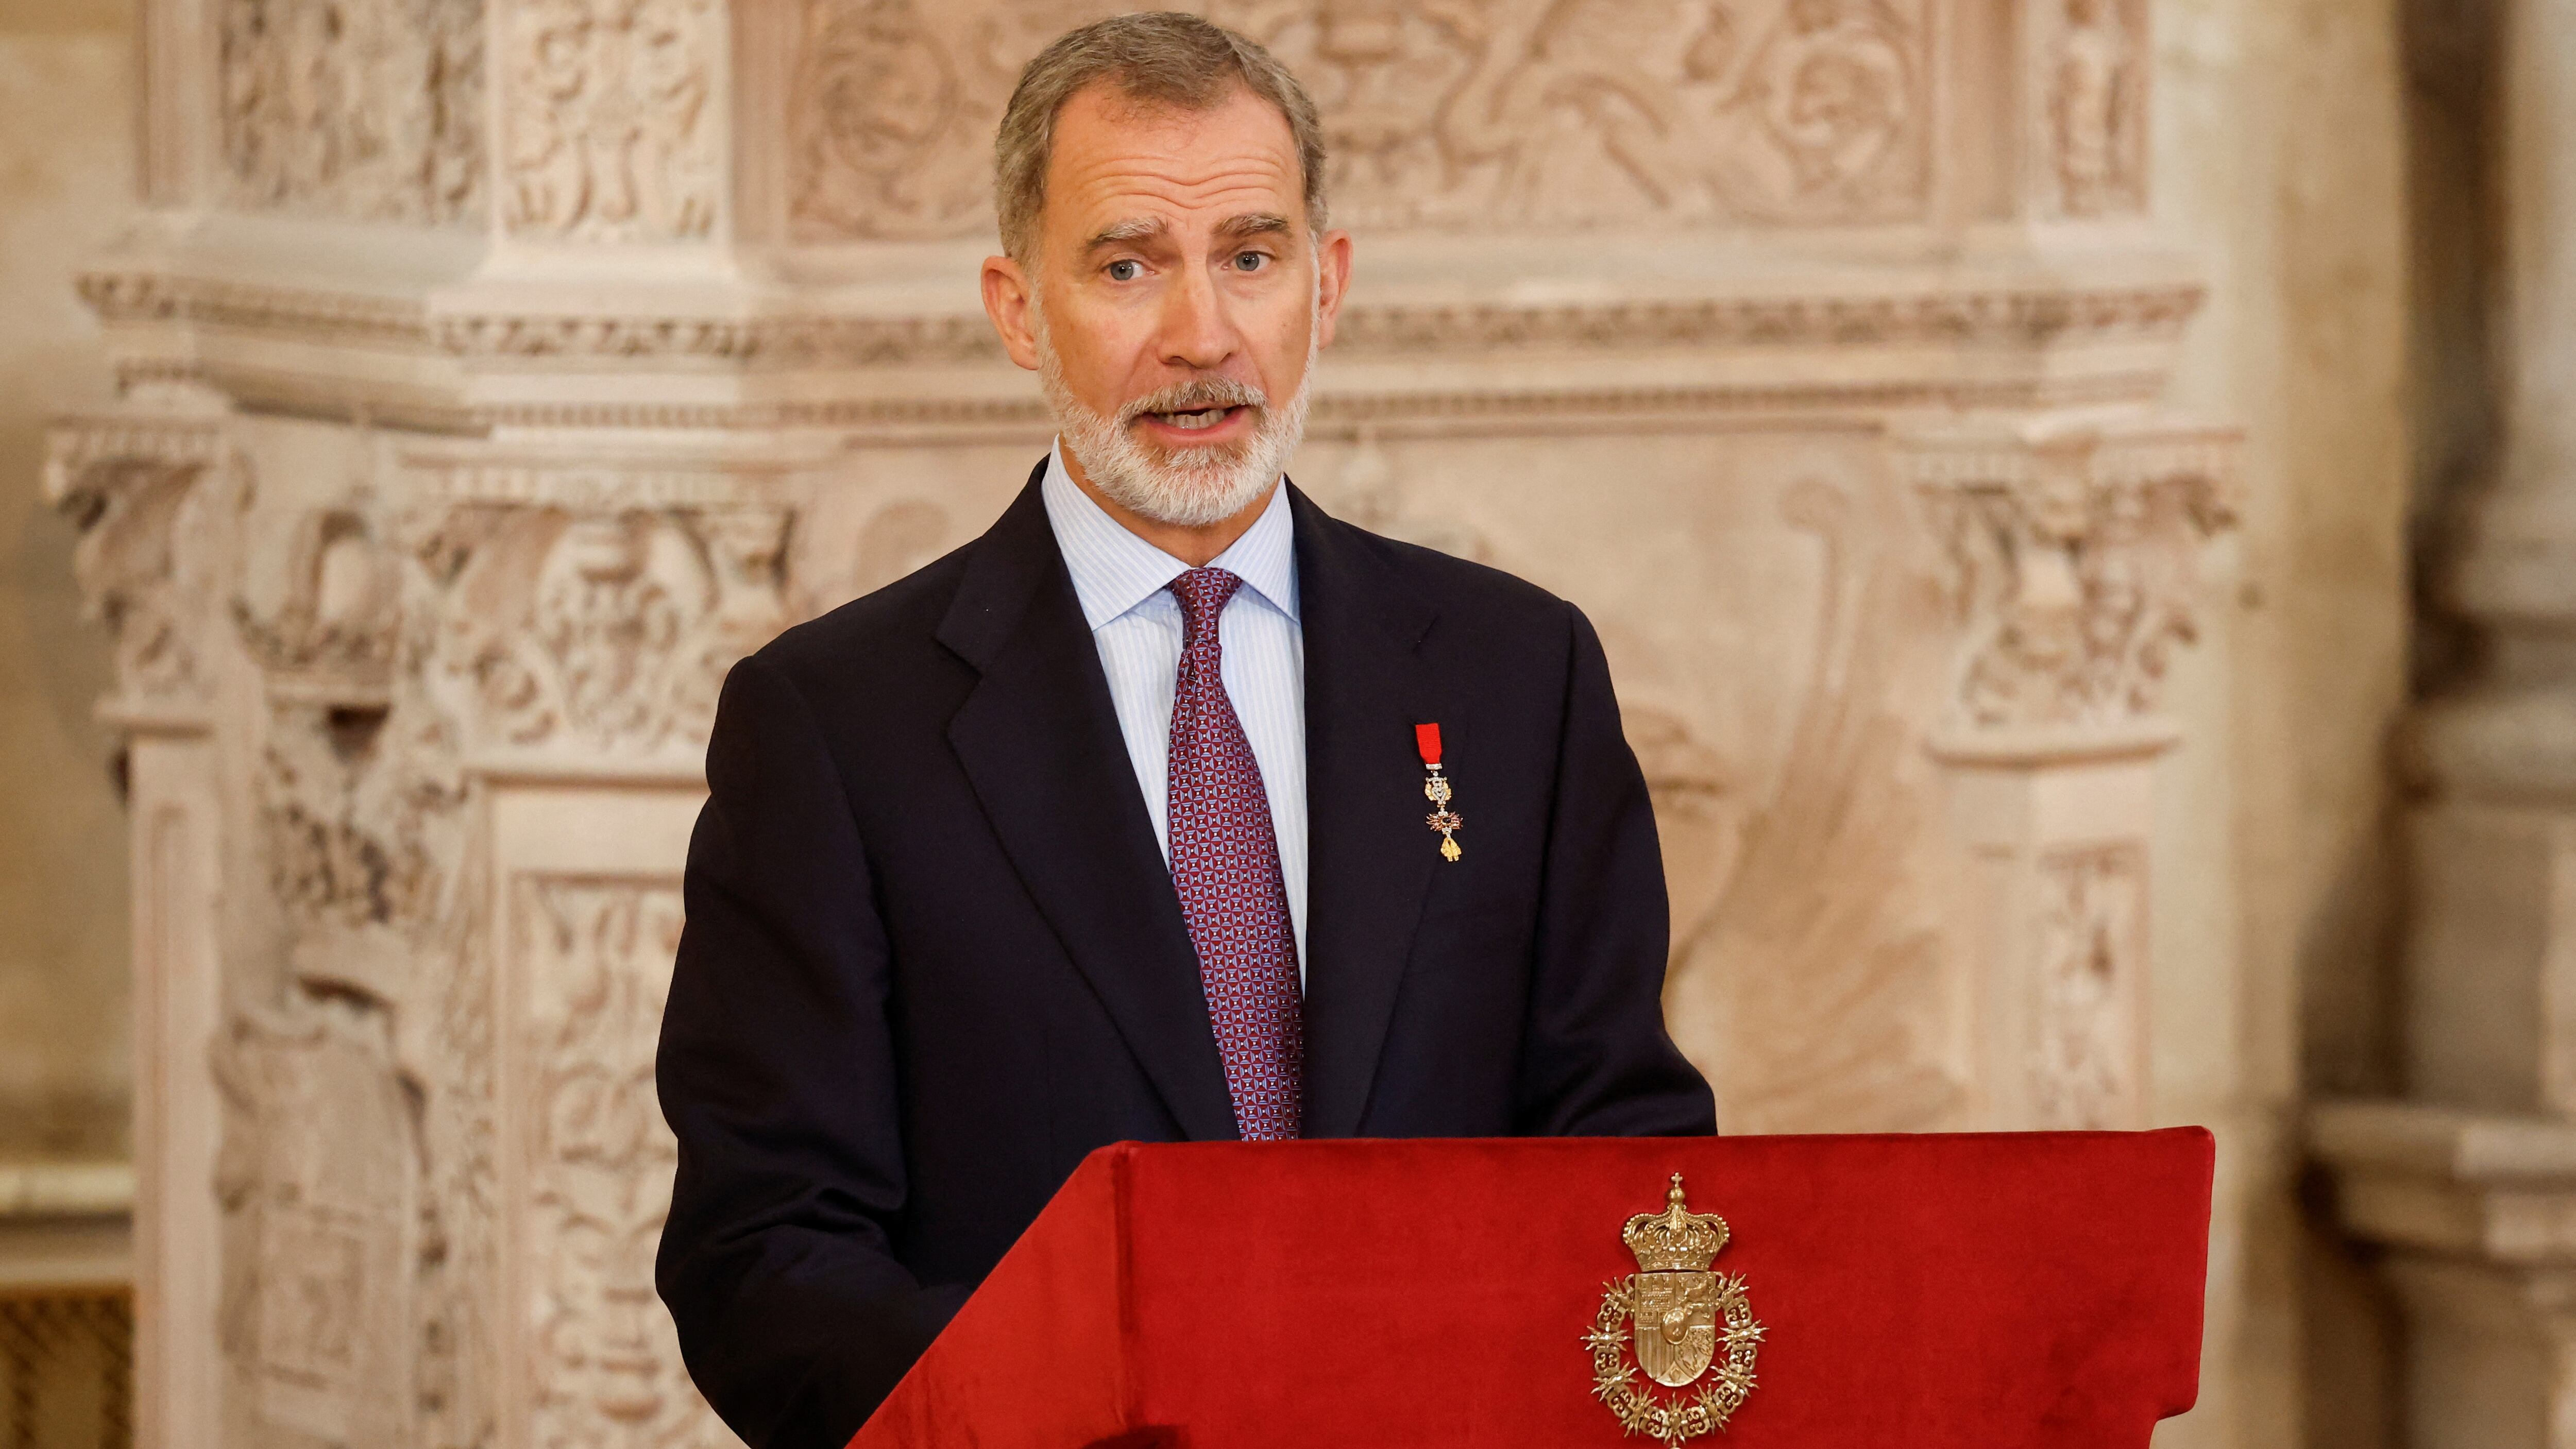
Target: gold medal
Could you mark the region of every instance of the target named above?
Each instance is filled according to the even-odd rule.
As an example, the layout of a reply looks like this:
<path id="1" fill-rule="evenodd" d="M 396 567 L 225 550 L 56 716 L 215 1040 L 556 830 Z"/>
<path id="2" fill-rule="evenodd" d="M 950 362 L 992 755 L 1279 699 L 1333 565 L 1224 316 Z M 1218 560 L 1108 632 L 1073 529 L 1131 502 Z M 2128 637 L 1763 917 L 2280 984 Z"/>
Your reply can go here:
<path id="1" fill-rule="evenodd" d="M 1463 824 L 1462 816 L 1448 808 L 1453 796 L 1452 781 L 1442 774 L 1442 745 L 1440 727 L 1436 722 L 1416 725 L 1417 744 L 1427 772 L 1424 788 L 1424 796 L 1436 807 L 1426 818 L 1427 826 L 1441 835 L 1440 853 L 1447 861 L 1456 862 L 1461 858 L 1462 850 L 1454 835 Z"/>

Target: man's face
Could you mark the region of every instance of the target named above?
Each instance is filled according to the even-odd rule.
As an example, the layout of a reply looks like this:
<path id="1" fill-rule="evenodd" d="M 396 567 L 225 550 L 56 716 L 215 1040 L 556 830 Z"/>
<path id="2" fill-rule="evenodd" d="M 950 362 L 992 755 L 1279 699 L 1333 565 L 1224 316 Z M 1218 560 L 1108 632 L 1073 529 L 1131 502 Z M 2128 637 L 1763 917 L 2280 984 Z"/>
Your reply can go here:
<path id="1" fill-rule="evenodd" d="M 1031 267 L 995 257 L 984 266 L 985 301 L 1015 361 L 1042 372 L 1070 454 L 1093 484 L 1118 503 L 1161 522 L 1214 524 L 1265 498 L 1301 431 L 1311 362 L 1329 336 L 1348 276 L 1350 243 L 1341 232 L 1316 240 L 1308 228 L 1299 158 L 1288 123 L 1276 107 L 1241 89 L 1207 112 L 1138 107 L 1103 84 L 1077 93 L 1059 113 Z"/>

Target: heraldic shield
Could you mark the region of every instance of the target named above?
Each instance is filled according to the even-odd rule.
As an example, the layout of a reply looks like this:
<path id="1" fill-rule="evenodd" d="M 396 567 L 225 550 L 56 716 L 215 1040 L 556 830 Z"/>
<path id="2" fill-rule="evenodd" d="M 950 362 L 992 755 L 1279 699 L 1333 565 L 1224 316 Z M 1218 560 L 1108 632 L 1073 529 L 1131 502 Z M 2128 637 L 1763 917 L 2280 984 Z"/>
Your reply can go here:
<path id="1" fill-rule="evenodd" d="M 1712 1272 L 1643 1272 L 1635 1278 L 1632 1341 L 1639 1365 L 1648 1377 L 1665 1387 L 1681 1387 L 1696 1381 L 1708 1368 L 1718 1340 L 1716 1320 L 1717 1275 Z"/>
<path id="2" fill-rule="evenodd" d="M 1689 1212 L 1680 1174 L 1675 1173 L 1664 1212 L 1631 1217 L 1621 1238 L 1635 1256 L 1640 1272 L 1607 1285 L 1594 1329 L 1583 1338 L 1594 1358 L 1595 1391 L 1627 1430 L 1671 1445 L 1721 1428 L 1754 1387 L 1755 1358 L 1764 1330 L 1753 1317 L 1744 1282 L 1709 1266 L 1728 1241 L 1729 1229 L 1721 1216 Z M 1639 1371 L 1656 1386 L 1693 1391 L 1681 1398 L 1663 1399 L 1635 1382 Z"/>

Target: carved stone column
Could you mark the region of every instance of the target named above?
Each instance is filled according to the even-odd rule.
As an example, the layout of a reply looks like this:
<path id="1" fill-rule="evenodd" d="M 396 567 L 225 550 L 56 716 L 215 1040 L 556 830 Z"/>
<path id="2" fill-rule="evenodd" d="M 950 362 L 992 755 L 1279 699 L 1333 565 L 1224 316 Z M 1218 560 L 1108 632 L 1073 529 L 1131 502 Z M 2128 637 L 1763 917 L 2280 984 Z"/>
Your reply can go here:
<path id="1" fill-rule="evenodd" d="M 2576 108 L 2576 15 L 2541 0 L 2514 0 L 2496 50 L 2503 67 L 2504 289 L 2493 315 L 2506 321 L 2497 371 L 2507 381 L 2501 475 L 2466 517 L 2450 600 L 2481 634 L 2480 658 L 2469 677 L 2420 708 L 2413 722 L 2411 762 L 2425 796 L 2410 817 L 2412 889 L 2402 1003 L 2407 1104 L 2330 1105 L 2312 1124 L 2317 1153 L 2337 1171 L 2347 1230 L 2389 1249 L 2387 1268 L 2406 1316 L 2414 1446 L 2576 1446 L 2576 1317 L 2569 1313 L 2576 1252 L 2563 1227 L 2576 1213 L 2576 341 L 2576 242 L 2563 221 L 2576 200 L 2576 151 L 2566 127 Z"/>

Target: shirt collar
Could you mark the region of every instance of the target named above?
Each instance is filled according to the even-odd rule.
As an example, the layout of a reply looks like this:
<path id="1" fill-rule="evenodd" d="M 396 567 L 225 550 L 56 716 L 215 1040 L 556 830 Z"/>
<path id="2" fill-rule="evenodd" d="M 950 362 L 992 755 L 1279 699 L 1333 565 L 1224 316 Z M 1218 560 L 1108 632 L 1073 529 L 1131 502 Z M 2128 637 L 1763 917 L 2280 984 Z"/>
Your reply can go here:
<path id="1" fill-rule="evenodd" d="M 1051 453 L 1041 486 L 1042 500 L 1090 629 L 1096 630 L 1157 595 L 1190 567 L 1127 529 L 1073 482 L 1065 468 L 1060 440 Z M 1227 570 L 1294 622 L 1299 619 L 1293 523 L 1284 485 L 1274 490 L 1267 506 L 1246 532 L 1209 565 Z"/>

